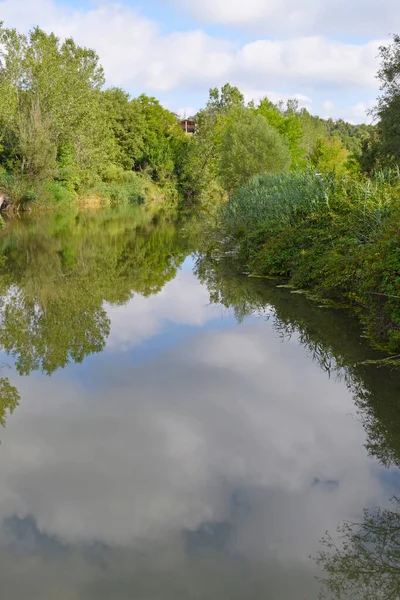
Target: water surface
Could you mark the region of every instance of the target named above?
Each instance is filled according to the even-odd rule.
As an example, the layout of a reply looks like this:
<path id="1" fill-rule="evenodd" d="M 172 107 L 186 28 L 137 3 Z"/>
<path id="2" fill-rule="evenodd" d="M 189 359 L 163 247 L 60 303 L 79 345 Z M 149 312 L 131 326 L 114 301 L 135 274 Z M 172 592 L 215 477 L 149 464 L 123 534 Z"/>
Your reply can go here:
<path id="1" fill-rule="evenodd" d="M 2 372 L 0 415 L 5 427 L 0 430 L 0 582 L 6 600 L 182 599 L 314 600 L 318 596 L 317 568 L 310 555 L 316 556 L 321 536 L 345 520 L 359 520 L 365 507 L 386 506 L 399 489 L 400 436 L 397 404 L 400 379 L 398 373 L 359 363 L 377 355 L 368 348 L 354 319 L 339 311 L 328 309 L 270 283 L 243 277 L 228 264 L 201 256 L 189 228 L 158 222 L 133 208 L 53 213 L 9 222 L 0 237 L 5 260 L 1 270 L 0 336 Z"/>

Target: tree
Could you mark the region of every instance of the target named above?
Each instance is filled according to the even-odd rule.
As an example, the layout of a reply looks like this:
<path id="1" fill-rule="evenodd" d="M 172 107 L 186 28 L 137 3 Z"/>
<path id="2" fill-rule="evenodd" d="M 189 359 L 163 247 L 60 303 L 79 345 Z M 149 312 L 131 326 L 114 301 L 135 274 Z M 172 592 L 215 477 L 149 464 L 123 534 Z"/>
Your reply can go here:
<path id="1" fill-rule="evenodd" d="M 117 147 L 115 162 L 125 170 L 133 170 L 140 157 L 144 151 L 144 137 L 147 126 L 146 118 L 143 113 L 140 101 L 135 99 L 131 100 L 128 93 L 121 89 L 114 87 L 105 91 L 102 98 L 107 112 L 107 117 L 110 123 Z"/>
<path id="2" fill-rule="evenodd" d="M 314 150 L 310 158 L 313 166 L 322 173 L 329 173 L 330 171 L 334 171 L 339 175 L 346 173 L 348 170 L 350 155 L 349 151 L 344 147 L 338 137 L 332 136 L 334 137 L 319 138 L 317 142 Z"/>
<path id="3" fill-rule="evenodd" d="M 381 66 L 378 72 L 378 77 L 380 81 L 380 88 L 383 92 L 379 99 L 375 114 L 380 119 L 379 128 L 381 132 L 384 149 L 387 154 L 394 156 L 398 164 L 400 163 L 400 36 L 394 34 L 392 43 L 387 46 L 381 46 L 379 50 L 381 61 Z"/>
<path id="4" fill-rule="evenodd" d="M 158 100 L 153 97 L 149 97 L 144 94 L 138 97 L 138 101 L 145 123 L 143 134 L 143 142 L 142 151 L 137 161 L 137 167 L 150 173 L 155 180 L 161 183 L 174 179 L 175 159 L 175 154 L 180 143 L 183 143 L 185 136 L 177 118 L 173 113 L 162 107 Z"/>
<path id="5" fill-rule="evenodd" d="M 302 124 L 303 136 L 301 144 L 305 152 L 307 161 L 309 161 L 315 151 L 320 140 L 328 136 L 328 132 L 326 122 L 318 117 L 312 115 L 304 108 L 299 111 L 298 116 Z"/>
<path id="6" fill-rule="evenodd" d="M 101 98 L 104 74 L 95 51 L 77 46 L 71 38 L 62 42 L 53 34 L 47 34 L 37 27 L 25 35 L 0 26 L 0 92 L 5 99 L 4 106 L 0 111 L 0 122 L 3 133 L 3 160 L 30 178 L 45 179 L 55 174 L 57 166 L 56 160 L 61 147 L 69 146 L 73 155 L 73 159 L 82 173 L 89 172 L 99 173 L 106 162 L 112 158 L 111 132 L 102 109 Z"/>
<path id="7" fill-rule="evenodd" d="M 244 107 L 244 98 L 239 89 L 227 83 L 221 89 L 215 88 L 209 89 L 209 98 L 205 108 L 199 111 L 195 116 L 196 126 L 196 133 L 185 141 L 180 147 L 177 157 L 176 170 L 179 183 L 179 188 L 185 199 L 184 205 L 203 204 L 212 204 L 215 199 L 220 199 L 224 194 L 218 183 L 222 138 L 236 110 Z"/>
<path id="8" fill-rule="evenodd" d="M 269 125 L 264 117 L 254 114 L 249 110 L 244 108 L 236 110 L 232 119 L 223 136 L 221 151 L 220 173 L 223 184 L 226 190 L 231 194 L 255 175 L 268 172 L 275 173 L 288 170 L 291 161 L 290 152 L 287 144 L 274 128 Z"/>
<path id="9" fill-rule="evenodd" d="M 385 166 L 396 166 L 393 157 L 387 157 L 385 154 L 379 129 L 376 126 L 369 136 L 364 139 L 361 146 L 361 152 L 359 160 L 361 170 L 371 176 L 375 170 L 382 168 Z"/>
<path id="10" fill-rule="evenodd" d="M 298 167 L 305 167 L 306 163 L 306 154 L 304 149 L 301 145 L 304 135 L 301 121 L 297 113 L 296 106 L 293 106 L 293 103 L 288 103 L 285 110 L 282 103 L 278 104 L 274 104 L 266 97 L 259 101 L 258 106 L 253 108 L 254 112 L 263 116 L 266 120 L 279 134 L 285 138 L 288 144 L 291 156 L 291 166 L 295 168 Z"/>
<path id="11" fill-rule="evenodd" d="M 222 112 L 231 108 L 244 106 L 244 97 L 238 88 L 227 83 L 220 90 L 217 88 L 211 88 L 209 91 L 209 99 L 206 108 L 213 109 L 217 112 Z"/>

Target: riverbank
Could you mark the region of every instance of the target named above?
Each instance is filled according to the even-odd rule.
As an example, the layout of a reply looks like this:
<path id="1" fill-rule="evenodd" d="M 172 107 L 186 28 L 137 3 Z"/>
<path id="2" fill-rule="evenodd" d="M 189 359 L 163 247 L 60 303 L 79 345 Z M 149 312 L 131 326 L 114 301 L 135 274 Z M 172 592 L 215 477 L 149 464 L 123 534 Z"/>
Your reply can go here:
<path id="1" fill-rule="evenodd" d="M 347 177 L 337 178 L 333 175 L 322 178 L 319 174 L 312 172 L 257 176 L 235 194 L 221 211 L 218 224 L 214 229 L 214 242 L 223 246 L 224 251 L 235 252 L 250 274 L 260 276 L 283 277 L 296 289 L 307 290 L 319 297 L 351 306 L 358 313 L 367 335 L 375 347 L 393 353 L 400 352 L 400 231 L 398 227 L 400 212 L 398 201 L 400 193 L 400 174 L 397 170 L 376 174 L 372 179 Z"/>
<path id="2" fill-rule="evenodd" d="M 168 212 L 175 212 L 178 204 L 178 195 L 175 187 L 166 185 L 161 186 L 152 181 L 150 177 L 145 174 L 130 172 L 118 172 L 112 178 L 82 187 L 78 192 L 56 181 L 38 182 L 4 173 L 0 175 L 0 211 L 19 211 L 61 208 L 77 205 L 84 206 L 94 206 L 116 204 L 146 205 L 157 213 L 161 210 Z"/>

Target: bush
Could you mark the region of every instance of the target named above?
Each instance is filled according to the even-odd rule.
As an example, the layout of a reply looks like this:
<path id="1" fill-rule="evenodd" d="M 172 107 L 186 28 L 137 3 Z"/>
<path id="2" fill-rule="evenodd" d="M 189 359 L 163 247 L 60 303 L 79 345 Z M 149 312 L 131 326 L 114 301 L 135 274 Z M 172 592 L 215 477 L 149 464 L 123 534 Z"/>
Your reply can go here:
<path id="1" fill-rule="evenodd" d="M 142 190 L 142 186 L 140 181 L 137 177 L 134 181 L 125 183 L 107 182 L 101 182 L 86 192 L 85 196 L 92 196 L 111 201 L 113 203 L 124 204 L 142 204 L 145 200 Z"/>
<path id="2" fill-rule="evenodd" d="M 239 109 L 233 114 L 231 122 L 227 128 L 222 140 L 220 173 L 222 182 L 226 190 L 231 193 L 246 183 L 255 175 L 266 172 L 277 173 L 288 170 L 291 160 L 289 148 L 284 138 L 272 127 L 268 123 L 265 118 L 245 109 Z"/>
<path id="3" fill-rule="evenodd" d="M 321 296 L 353 304 L 361 310 L 361 317 L 370 336 L 390 350 L 400 350 L 400 234 L 398 228 L 400 213 L 398 202 L 400 190 L 400 176 L 395 174 L 378 174 L 371 180 L 329 176 L 324 180 L 316 174 L 308 172 L 276 176 L 268 175 L 256 177 L 230 200 L 222 212 L 220 224 L 225 244 L 236 244 L 242 257 L 253 272 L 264 275 L 289 277 L 295 287 L 312 290 Z"/>
<path id="4" fill-rule="evenodd" d="M 105 169 L 102 175 L 103 182 L 112 183 L 124 183 L 139 184 L 140 177 L 137 172 L 131 171 L 126 171 L 121 167 L 113 164 L 109 164 Z"/>
<path id="5" fill-rule="evenodd" d="M 53 202 L 59 204 L 70 204 L 75 200 L 76 196 L 72 191 L 60 183 L 56 181 L 51 181 L 46 184 L 45 191 L 46 197 L 49 202 Z"/>
<path id="6" fill-rule="evenodd" d="M 5 193 L 16 206 L 18 207 L 25 204 L 34 203 L 38 202 L 38 195 L 31 182 L 26 177 L 13 174 L 2 171 L 0 174 L 0 192 Z"/>

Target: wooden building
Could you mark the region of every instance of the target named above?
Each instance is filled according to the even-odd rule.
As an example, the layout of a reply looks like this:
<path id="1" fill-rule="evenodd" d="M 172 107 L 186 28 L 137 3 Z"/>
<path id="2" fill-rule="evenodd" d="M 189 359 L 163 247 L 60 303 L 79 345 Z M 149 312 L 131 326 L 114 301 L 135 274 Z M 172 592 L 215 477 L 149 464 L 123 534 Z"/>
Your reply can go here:
<path id="1" fill-rule="evenodd" d="M 180 123 L 182 128 L 187 134 L 191 134 L 195 133 L 195 121 L 192 119 L 184 119 L 180 121 Z"/>

